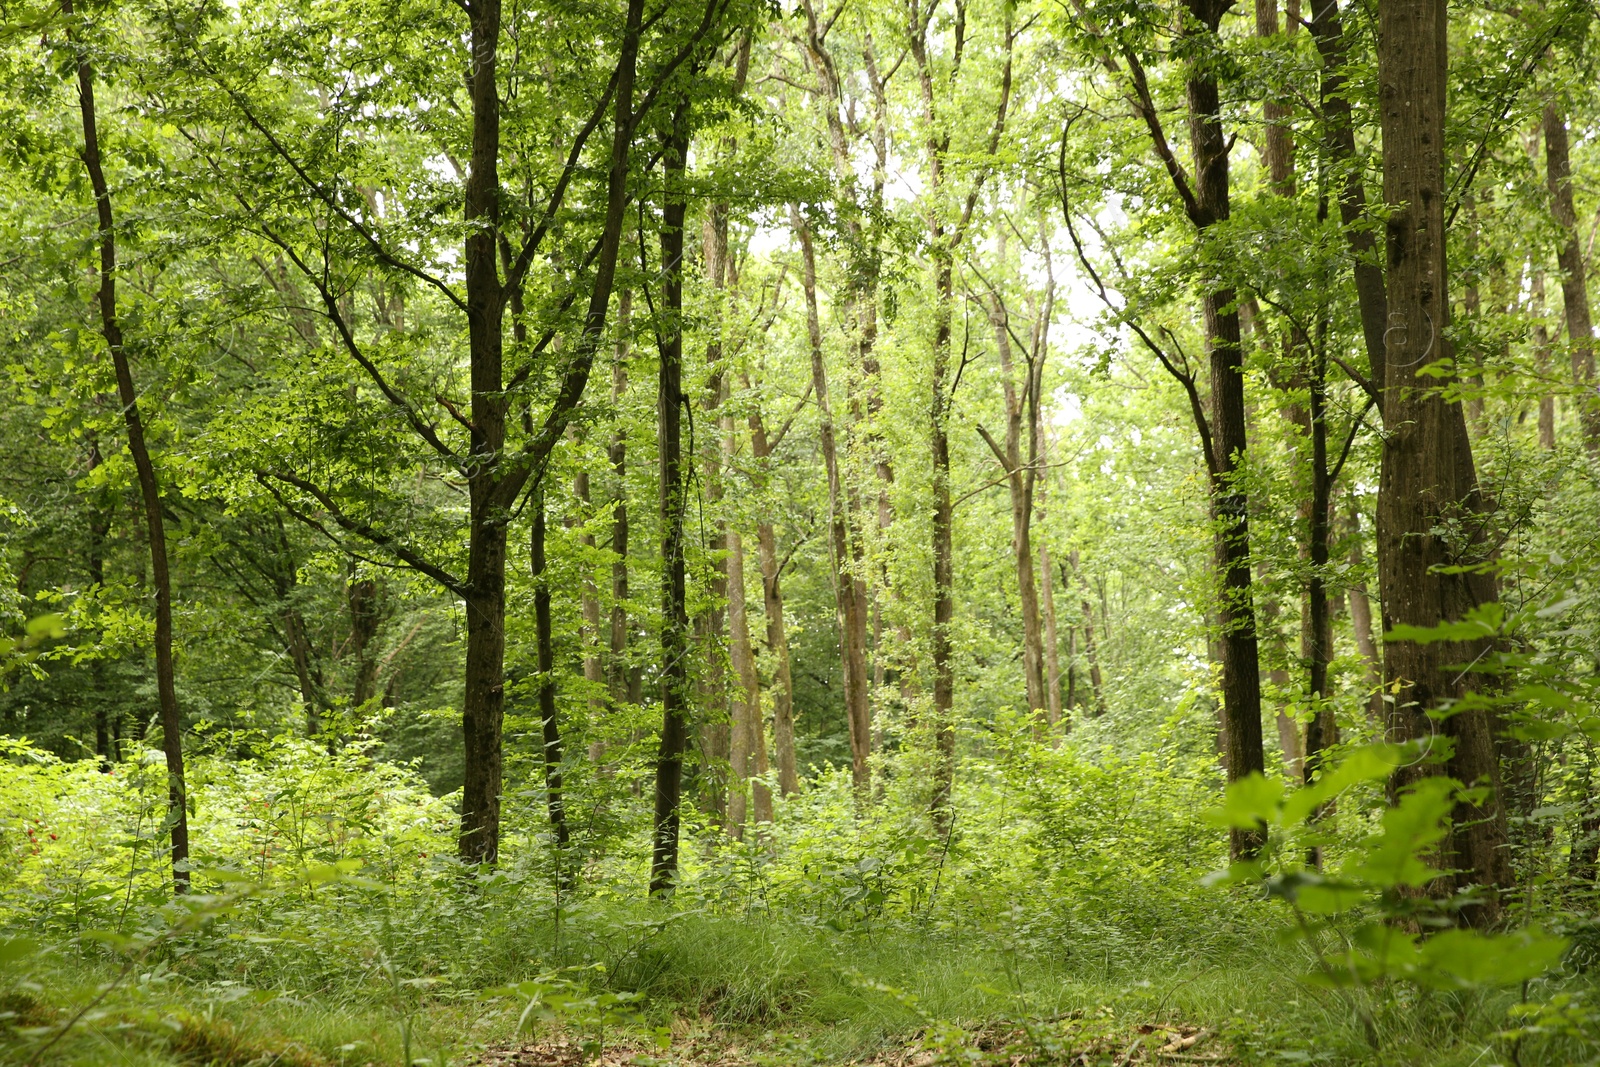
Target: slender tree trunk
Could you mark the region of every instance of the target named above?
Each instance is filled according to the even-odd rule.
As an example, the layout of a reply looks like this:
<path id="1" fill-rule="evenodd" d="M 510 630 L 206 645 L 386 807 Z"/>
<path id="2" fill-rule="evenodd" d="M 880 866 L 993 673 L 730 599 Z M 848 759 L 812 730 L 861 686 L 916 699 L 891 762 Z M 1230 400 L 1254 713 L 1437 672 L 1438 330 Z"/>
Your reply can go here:
<path id="1" fill-rule="evenodd" d="M 685 100 L 677 106 L 663 156 L 665 186 L 660 243 L 662 267 L 658 408 L 662 550 L 661 687 L 663 718 L 654 797 L 652 869 L 649 888 L 652 895 L 669 894 L 677 878 L 682 767 L 689 726 L 689 622 L 686 603 L 685 530 L 688 486 L 682 457 L 681 416 L 685 401 L 682 386 L 682 330 L 685 200 L 683 181 L 689 142 L 689 103 Z"/>
<path id="2" fill-rule="evenodd" d="M 1384 725 L 1387 715 L 1382 693 L 1384 677 L 1383 661 L 1375 640 L 1371 604 L 1365 580 L 1356 580 L 1351 584 L 1348 597 L 1352 628 L 1356 645 L 1365 666 L 1365 681 L 1367 693 L 1367 711 L 1370 722 L 1378 726 Z M 1347 515 L 1347 534 L 1349 538 L 1349 564 L 1354 574 L 1360 574 L 1364 567 L 1363 541 L 1364 537 L 1354 499 L 1350 499 Z"/>
<path id="3" fill-rule="evenodd" d="M 1303 650 L 1309 667 L 1308 689 L 1314 712 L 1306 727 L 1304 773 L 1308 783 L 1323 769 L 1327 750 L 1338 742 L 1337 722 L 1329 691 L 1328 676 L 1332 655 L 1332 631 L 1326 580 L 1329 562 L 1331 487 L 1327 445 L 1326 397 L 1326 368 L 1320 348 L 1313 352 L 1309 383 L 1309 413 L 1311 444 L 1311 489 L 1308 520 L 1310 571 L 1307 587 L 1307 618 L 1303 633 Z"/>
<path id="4" fill-rule="evenodd" d="M 1565 119 L 1553 98 L 1545 102 L 1543 121 L 1548 187 L 1551 196 L 1552 212 L 1562 229 L 1564 238 L 1557 257 L 1561 275 L 1563 300 L 1574 383 L 1578 386 L 1579 401 L 1578 410 L 1585 446 L 1591 453 L 1600 452 L 1600 410 L 1592 396 L 1595 373 L 1594 340 L 1584 261 L 1580 244 L 1573 194 L 1568 131 Z"/>
<path id="5" fill-rule="evenodd" d="M 1202 294 L 1202 309 L 1210 367 L 1212 409 L 1210 419 L 1216 468 L 1212 473 L 1212 510 L 1217 527 L 1215 554 L 1221 592 L 1219 606 L 1222 700 L 1228 748 L 1228 773 L 1231 781 L 1264 770 L 1258 649 L 1252 600 L 1247 498 L 1237 476 L 1245 458 L 1247 424 L 1239 318 L 1235 291 L 1223 286 Z M 1223 131 L 1214 65 L 1195 66 L 1186 80 L 1191 155 L 1194 161 L 1194 222 L 1201 231 L 1230 217 L 1228 145 Z M 1225 0 L 1186 0 L 1191 13 L 1214 38 L 1227 5 Z M 1230 852 L 1236 856 L 1253 854 L 1260 846 L 1260 833 L 1236 829 L 1230 832 Z"/>
<path id="6" fill-rule="evenodd" d="M 727 606 L 729 592 L 727 570 L 728 528 L 720 505 L 723 497 L 718 447 L 713 440 L 702 456 L 701 484 L 705 502 L 713 512 L 713 531 L 707 547 L 716 563 L 709 578 L 709 604 L 695 621 L 705 666 L 699 685 L 703 710 L 699 739 L 705 756 L 701 785 L 705 805 L 715 821 L 725 824 L 730 817 L 732 745 L 737 723 L 728 679 Z M 707 354 L 712 369 L 702 409 L 708 424 L 718 425 L 718 412 L 726 390 L 718 349 Z"/>
<path id="7" fill-rule="evenodd" d="M 848 518 L 829 399 L 816 290 L 816 269 L 810 231 L 796 208 L 791 207 L 791 220 L 801 247 L 813 386 L 819 414 L 818 438 L 827 474 L 830 518 L 830 533 L 843 672 L 843 684 L 852 755 L 852 781 L 859 799 L 865 799 L 870 782 L 869 757 L 871 741 L 865 651 L 866 607 L 860 594 L 861 585 L 850 569 L 853 558 Z"/>
<path id="8" fill-rule="evenodd" d="M 733 780 L 731 784 L 729 829 L 735 837 L 742 839 L 747 814 L 757 823 L 771 822 L 772 814 L 771 797 L 764 783 L 751 781 L 752 777 L 760 774 L 765 742 L 760 692 L 750 635 L 744 584 L 744 553 L 742 536 L 731 528 L 727 534 L 728 616 L 730 635 L 730 661 L 735 683 L 732 756 Z M 725 433 L 731 438 L 732 420 L 725 418 Z"/>
<path id="9" fill-rule="evenodd" d="M 350 621 L 350 633 L 345 652 L 355 663 L 351 680 L 351 709 L 361 709 L 374 695 L 377 667 L 375 642 L 382 620 L 382 610 L 379 604 L 379 589 L 376 581 L 369 577 L 359 577 L 355 569 L 355 562 L 351 559 L 346 584 L 346 600 Z"/>
<path id="10" fill-rule="evenodd" d="M 929 424 L 933 507 L 932 511 L 933 613 L 931 656 L 934 679 L 932 712 L 935 741 L 935 779 L 931 808 L 939 825 L 949 824 L 955 755 L 953 634 L 954 604 L 953 502 L 951 493 L 948 424 L 951 396 L 949 390 L 949 368 L 953 298 L 953 252 L 938 223 L 933 226 L 934 292 L 935 303 Z"/>
<path id="11" fill-rule="evenodd" d="M 1354 120 L 1346 74 L 1348 50 L 1337 0 L 1311 0 L 1312 14 L 1309 28 L 1323 63 L 1319 86 L 1319 98 L 1324 120 L 1325 140 L 1324 149 L 1333 170 L 1345 240 L 1352 253 L 1352 270 L 1370 372 L 1370 384 L 1380 395 L 1385 386 L 1385 332 L 1388 326 L 1387 296 L 1376 236 L 1368 223 L 1362 161 L 1357 153 Z"/>
<path id="12" fill-rule="evenodd" d="M 1036 739 L 1041 738 L 1048 719 L 1042 626 L 1031 536 L 1034 491 L 1038 465 L 1037 420 L 1029 418 L 1028 402 L 1033 400 L 1034 374 L 1030 365 L 1024 396 L 1017 390 L 1009 321 L 997 295 L 990 293 L 987 309 L 999 356 L 1006 409 L 1006 432 L 1003 446 L 980 427 L 980 431 L 999 462 L 1007 482 L 1011 506 L 1012 547 L 1023 627 L 1023 668 L 1026 697 Z M 1029 453 L 1025 460 L 1022 451 L 1022 433 L 1025 420 L 1029 430 Z"/>
<path id="13" fill-rule="evenodd" d="M 115 226 L 111 196 L 102 165 L 94 90 L 94 71 L 85 48 L 77 47 L 76 62 L 84 145 L 80 155 L 89 176 L 96 206 L 100 254 L 98 299 L 102 333 L 112 359 L 125 426 L 145 514 L 155 600 L 154 645 L 156 680 L 168 781 L 168 812 L 174 892 L 187 893 L 190 884 L 187 809 L 181 715 L 176 694 L 173 649 L 172 596 L 159 484 L 145 440 L 142 415 L 119 320 L 115 289 L 118 267 Z M 71 0 L 62 0 L 62 13 L 71 24 L 74 14 Z"/>
<path id="14" fill-rule="evenodd" d="M 1080 572 L 1078 550 L 1072 549 L 1068 556 L 1071 578 L 1064 567 L 1062 576 L 1064 587 L 1069 589 L 1075 584 L 1081 588 L 1080 610 L 1082 615 L 1083 655 L 1087 663 L 1091 692 L 1090 717 L 1100 717 L 1106 710 L 1102 673 L 1098 653 L 1095 616 L 1089 585 Z"/>
<path id="15" fill-rule="evenodd" d="M 103 492 L 91 491 L 89 502 L 87 560 L 88 580 L 96 596 L 103 595 L 105 583 L 104 556 L 106 543 L 110 533 L 112 518 L 110 508 L 103 506 Z M 120 752 L 113 754 L 109 710 L 105 692 L 103 662 L 97 658 L 90 661 L 90 672 L 95 691 L 94 706 L 95 750 L 102 771 L 110 771 L 113 762 L 120 760 Z M 89 439 L 88 470 L 92 473 L 103 461 L 97 439 Z"/>
<path id="16" fill-rule="evenodd" d="M 629 519 L 626 468 L 627 432 L 621 409 L 627 394 L 631 322 L 632 290 L 624 288 L 619 295 L 617 316 L 618 332 L 612 378 L 612 408 L 619 413 L 609 450 L 609 460 L 615 489 L 612 512 L 612 599 L 610 641 L 610 690 L 613 704 L 639 704 L 642 700 L 642 671 L 630 662 L 628 610 L 629 586 Z M 592 752 L 592 758 L 598 759 L 602 753 Z"/>
<path id="17" fill-rule="evenodd" d="M 546 527 L 547 521 L 544 492 L 536 488 L 533 494 L 530 545 L 530 568 L 535 587 L 536 663 L 539 673 L 538 704 L 542 730 L 542 758 L 546 787 L 548 815 L 557 846 L 557 883 L 565 888 L 571 885 L 572 873 L 566 867 L 565 859 L 570 837 L 564 802 L 563 777 L 563 746 L 557 714 L 555 663 L 550 591 L 546 555 Z"/>
<path id="18" fill-rule="evenodd" d="M 1549 330 L 1544 320 L 1545 309 L 1545 271 L 1536 269 L 1532 274 L 1530 286 L 1531 314 L 1534 320 L 1533 331 L 1536 373 L 1545 381 L 1553 380 L 1552 344 Z M 1552 451 L 1555 447 L 1555 400 L 1547 385 L 1539 398 L 1538 413 L 1538 441 L 1540 449 Z"/>
<path id="19" fill-rule="evenodd" d="M 1053 588 L 1054 583 L 1052 567 L 1047 543 L 1041 538 L 1039 546 L 1039 574 L 1043 584 L 1043 599 L 1042 608 L 1044 628 L 1048 723 L 1053 726 L 1062 721 L 1063 712 L 1058 625 Z M 1036 519 L 1042 526 L 1045 515 L 1042 505 Z"/>
<path id="20" fill-rule="evenodd" d="M 601 643 L 601 608 L 598 591 L 590 562 L 597 546 L 596 538 L 588 524 L 591 499 L 589 474 L 582 470 L 574 476 L 574 493 L 582 513 L 573 520 L 585 525 L 579 540 L 585 551 L 581 601 L 583 661 L 583 675 L 589 687 L 588 703 L 592 717 L 598 716 L 603 709 L 606 678 L 600 653 Z"/>
<path id="21" fill-rule="evenodd" d="M 796 792 L 799 786 L 794 744 L 793 687 L 775 531 L 764 509 L 756 529 L 760 565 L 768 651 L 772 657 L 773 739 L 778 768 L 778 785 L 783 796 Z M 757 494 L 764 494 L 767 488 L 768 470 L 774 444 L 768 436 L 759 404 L 753 404 L 749 417 Z M 743 381 L 747 392 L 752 390 L 747 376 Z"/>
<path id="22" fill-rule="evenodd" d="M 1444 138 L 1447 55 L 1446 0 L 1389 0 L 1381 7 L 1378 55 L 1383 145 L 1388 309 L 1385 412 L 1378 518 L 1379 573 L 1386 631 L 1397 625 L 1430 627 L 1461 618 L 1472 607 L 1497 599 L 1492 577 L 1453 572 L 1453 565 L 1488 554 L 1480 536 L 1455 545 L 1435 531 L 1463 519 L 1471 530 L 1485 506 L 1477 485 L 1461 405 L 1447 401 L 1441 389 L 1450 383 L 1417 372 L 1448 356 L 1449 309 L 1444 226 Z M 1458 869 L 1456 888 L 1475 883 L 1491 891 L 1510 884 L 1496 749 L 1488 714 L 1480 709 L 1460 710 L 1438 724 L 1427 714 L 1465 693 L 1468 674 L 1454 665 L 1473 661 L 1485 649 L 1460 643 L 1395 640 L 1386 645 L 1386 679 L 1396 691 L 1389 718 L 1390 734 L 1399 740 L 1429 738 L 1441 727 L 1455 745 L 1445 771 L 1465 783 L 1488 784 L 1492 793 L 1482 805 L 1461 804 L 1442 867 Z M 1397 793 L 1439 767 L 1414 763 L 1396 773 L 1391 785 Z M 1489 924 L 1498 916 L 1498 901 L 1492 896 L 1462 914 L 1468 922 Z"/>

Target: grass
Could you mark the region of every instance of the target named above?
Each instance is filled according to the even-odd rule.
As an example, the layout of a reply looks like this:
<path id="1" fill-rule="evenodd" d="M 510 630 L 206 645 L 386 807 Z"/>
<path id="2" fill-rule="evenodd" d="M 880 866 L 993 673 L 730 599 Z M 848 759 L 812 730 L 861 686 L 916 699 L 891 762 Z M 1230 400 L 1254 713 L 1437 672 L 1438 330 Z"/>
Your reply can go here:
<path id="1" fill-rule="evenodd" d="M 1494 1037 L 1519 993 L 1410 996 L 1392 989 L 1374 1012 L 1381 1051 L 1373 1052 L 1346 993 L 1310 988 L 1299 979 L 1307 968 L 1298 948 L 1264 936 L 1237 952 L 1134 951 L 1124 944 L 1102 954 L 1050 952 L 997 939 L 912 928 L 848 933 L 771 921 L 692 914 L 664 922 L 651 910 L 615 908 L 569 926 L 559 960 L 542 941 L 501 945 L 500 961 L 523 961 L 501 979 L 515 983 L 559 963 L 594 989 L 626 994 L 637 1017 L 622 1030 L 640 1037 L 657 1027 L 674 1035 L 676 1048 L 738 1046 L 755 1058 L 775 1063 L 837 1063 L 902 1049 L 929 1032 L 1000 1030 L 1028 1019 L 1079 1042 L 1105 1034 L 1110 1048 L 1142 1026 L 1204 1027 L 1214 1049 L 1233 1048 L 1238 1062 L 1420 1064 L 1460 1067 L 1513 1063 L 1511 1042 Z M 514 1040 L 522 1003 L 513 997 L 483 999 L 475 989 L 354 981 L 330 986 L 319 971 L 316 989 L 253 989 L 225 980 L 203 980 L 180 959 L 158 964 L 115 990 L 43 1060 L 50 1065 L 123 1064 L 129 1067 L 349 1067 L 403 1063 L 408 1030 L 412 1062 L 462 1063 L 478 1051 Z M 58 954 L 37 960 L 25 979 L 9 974 L 0 1008 L 0 1063 L 25 1065 L 47 1035 L 115 973 L 105 959 Z M 1521 1043 L 1515 1054 L 1522 1065 L 1584 1062 L 1577 1046 L 1547 1037 Z M 580 1010 L 540 1025 L 542 1034 L 590 1034 L 594 1021 Z"/>

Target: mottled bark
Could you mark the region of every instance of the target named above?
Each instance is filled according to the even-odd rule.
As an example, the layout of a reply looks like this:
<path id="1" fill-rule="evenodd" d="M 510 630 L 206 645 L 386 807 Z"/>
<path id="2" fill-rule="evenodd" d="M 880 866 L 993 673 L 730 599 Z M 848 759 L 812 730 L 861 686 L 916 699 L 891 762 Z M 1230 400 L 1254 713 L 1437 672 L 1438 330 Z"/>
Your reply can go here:
<path id="1" fill-rule="evenodd" d="M 1474 607 L 1496 599 L 1493 577 L 1454 570 L 1487 555 L 1482 528 L 1487 506 L 1478 488 L 1461 405 L 1447 400 L 1443 389 L 1451 383 L 1418 372 L 1448 355 L 1449 306 L 1444 213 L 1447 20 L 1445 0 L 1389 0 L 1381 7 L 1378 57 L 1383 144 L 1387 296 L 1385 419 L 1378 514 L 1378 558 L 1385 630 L 1401 625 L 1429 628 L 1462 617 Z M 1477 643 L 1393 641 L 1386 644 L 1386 679 L 1396 691 L 1388 722 L 1394 740 L 1426 740 L 1442 730 L 1453 743 L 1446 764 L 1414 762 L 1396 772 L 1391 787 L 1399 793 L 1426 775 L 1443 771 L 1469 784 L 1487 785 L 1492 792 L 1482 805 L 1461 804 L 1440 866 L 1461 872 L 1449 879 L 1458 888 L 1477 883 L 1492 893 L 1463 914 L 1468 922 L 1490 924 L 1500 912 L 1493 891 L 1510 884 L 1496 747 L 1488 714 L 1480 709 L 1456 711 L 1439 724 L 1428 716 L 1466 693 L 1472 676 L 1458 667 L 1487 651 Z M 1457 523 L 1464 532 L 1458 539 L 1442 531 Z"/>
<path id="2" fill-rule="evenodd" d="M 679 103 L 663 151 L 666 196 L 661 212 L 660 248 L 662 271 L 659 325 L 658 426 L 662 552 L 661 685 L 663 723 L 657 762 L 654 798 L 652 865 L 649 890 L 652 895 L 669 893 L 677 879 L 682 769 L 689 728 L 689 693 L 688 664 L 690 628 L 686 602 L 685 525 L 689 490 L 682 452 L 681 415 L 686 402 L 682 387 L 682 331 L 685 199 L 683 184 L 689 141 L 689 102 Z"/>

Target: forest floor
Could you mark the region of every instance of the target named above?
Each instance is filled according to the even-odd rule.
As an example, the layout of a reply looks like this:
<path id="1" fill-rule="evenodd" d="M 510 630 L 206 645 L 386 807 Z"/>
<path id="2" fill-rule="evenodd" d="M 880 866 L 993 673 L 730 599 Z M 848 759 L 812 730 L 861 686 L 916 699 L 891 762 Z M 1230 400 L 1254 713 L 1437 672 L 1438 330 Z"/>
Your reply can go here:
<path id="1" fill-rule="evenodd" d="M 1165 1064 L 1228 1064 L 1238 1062 L 1208 1028 L 1182 1024 L 1143 1024 L 1090 1034 L 1075 1026 L 1076 1020 L 1057 1020 L 1031 1027 L 1003 1026 L 981 1028 L 952 1042 L 950 1034 L 930 1043 L 925 1033 L 901 1047 L 882 1051 L 868 1058 L 845 1061 L 858 1067 L 929 1067 L 955 1063 L 1018 1067 L 1096 1067 L 1108 1063 L 1118 1067 Z M 672 1044 L 668 1050 L 637 1041 L 612 1042 L 599 1049 L 569 1040 L 516 1043 L 491 1048 L 476 1060 L 478 1067 L 649 1067 L 671 1065 L 686 1067 L 767 1067 L 806 1062 L 767 1041 L 751 1044 L 714 1031 Z"/>

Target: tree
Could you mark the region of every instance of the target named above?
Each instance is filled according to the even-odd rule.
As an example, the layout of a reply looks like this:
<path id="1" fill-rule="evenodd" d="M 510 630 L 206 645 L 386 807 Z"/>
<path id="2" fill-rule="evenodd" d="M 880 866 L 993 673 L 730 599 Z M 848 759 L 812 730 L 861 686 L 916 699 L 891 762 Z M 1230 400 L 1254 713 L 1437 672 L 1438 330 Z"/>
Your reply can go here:
<path id="1" fill-rule="evenodd" d="M 1471 609 L 1496 600 L 1493 576 L 1478 566 L 1487 556 L 1489 505 L 1478 484 L 1461 404 L 1449 399 L 1431 370 L 1449 355 L 1449 280 L 1445 259 L 1445 88 L 1448 59 L 1446 6 L 1443 0 L 1391 0 L 1381 7 L 1378 51 L 1384 176 L 1386 289 L 1389 327 L 1385 332 L 1384 424 L 1378 514 L 1378 564 L 1387 644 L 1385 679 L 1394 694 L 1388 729 L 1396 739 L 1424 741 L 1436 735 L 1431 715 L 1444 713 L 1443 729 L 1450 742 L 1442 767 L 1461 782 L 1487 785 L 1492 791 L 1481 807 L 1462 801 L 1444 865 L 1461 869 L 1456 881 L 1496 889 L 1509 885 L 1497 757 L 1489 714 L 1481 707 L 1451 708 L 1468 691 L 1471 675 L 1458 667 L 1485 652 L 1480 642 L 1419 641 L 1415 632 L 1464 618 Z M 1400 792 L 1441 765 L 1418 761 L 1396 772 L 1393 788 Z M 1488 924 L 1498 915 L 1498 903 L 1491 897 L 1465 913 L 1471 921 Z"/>
<path id="2" fill-rule="evenodd" d="M 62 13 L 69 22 L 68 39 L 75 56 L 83 141 L 80 157 L 91 181 L 98 227 L 99 260 L 97 300 L 100 314 L 100 330 L 112 360 L 130 453 L 135 467 L 145 519 L 155 604 L 154 649 L 157 688 L 168 782 L 168 815 L 174 892 L 187 893 L 190 883 L 188 825 L 181 715 L 176 692 L 173 652 L 172 590 L 161 492 L 146 440 L 138 393 L 119 316 L 116 292 L 118 261 L 113 203 L 103 163 L 95 93 L 95 71 L 86 45 L 72 38 L 75 15 L 71 0 L 62 0 Z"/>

